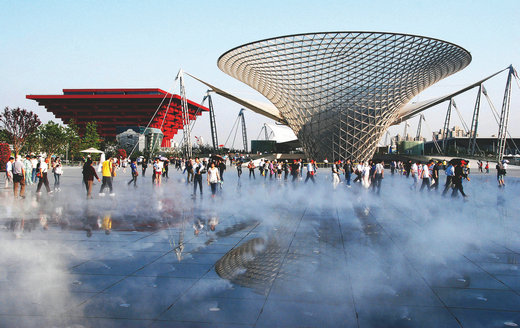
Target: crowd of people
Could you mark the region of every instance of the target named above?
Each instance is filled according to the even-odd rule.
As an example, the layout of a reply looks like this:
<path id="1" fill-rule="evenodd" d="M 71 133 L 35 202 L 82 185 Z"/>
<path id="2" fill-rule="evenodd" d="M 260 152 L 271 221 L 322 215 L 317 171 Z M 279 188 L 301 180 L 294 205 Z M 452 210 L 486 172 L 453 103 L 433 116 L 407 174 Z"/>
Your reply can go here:
<path id="1" fill-rule="evenodd" d="M 14 157 L 10 157 L 6 164 L 6 173 L 5 188 L 9 188 L 9 185 L 12 184 L 15 198 L 25 198 L 25 190 L 26 186 L 37 184 L 36 192 L 40 195 L 42 186 L 45 186 L 47 193 L 51 193 L 55 191 L 61 191 L 60 182 L 61 175 L 63 174 L 63 167 L 60 158 L 58 157 L 45 158 L 41 156 L 35 156 L 27 155 L 24 160 L 20 155 Z M 49 171 L 54 175 L 54 182 L 53 189 L 51 189 L 48 177 Z"/>
<path id="2" fill-rule="evenodd" d="M 449 190 L 454 198 L 459 192 L 463 197 L 467 197 L 463 187 L 463 180 L 469 180 L 470 169 L 468 163 L 462 160 L 449 162 L 443 161 L 413 162 L 391 161 L 387 167 L 383 161 L 353 162 L 349 160 L 342 161 L 324 162 L 319 167 L 314 160 L 304 161 L 303 159 L 285 160 L 247 160 L 242 157 L 229 158 L 230 165 L 236 168 L 237 176 L 241 178 L 243 168 L 247 168 L 249 179 L 289 180 L 293 182 L 300 181 L 316 183 L 315 177 L 318 171 L 330 172 L 332 185 L 335 190 L 342 183 L 349 189 L 354 183 L 379 194 L 385 174 L 385 170 L 389 169 L 391 175 L 397 174 L 412 179 L 411 190 L 438 190 L 440 183 L 440 170 L 444 171 L 446 178 L 442 195 L 446 195 Z M 169 166 L 173 165 L 175 169 L 185 175 L 185 182 L 193 185 L 193 196 L 202 195 L 204 177 L 213 197 L 222 189 L 227 160 L 218 155 L 208 158 L 197 158 L 191 159 L 157 157 L 152 160 L 141 158 L 131 160 L 111 157 L 101 162 L 96 168 L 90 156 L 85 161 L 82 172 L 83 180 L 88 200 L 92 198 L 94 179 L 102 183 L 98 195 L 104 197 L 107 188 L 110 196 L 115 196 L 113 182 L 119 168 L 125 172 L 129 165 L 131 172 L 131 180 L 127 182 L 128 186 L 138 187 L 139 165 L 143 179 L 146 175 L 149 166 L 151 169 L 152 185 L 159 186 L 168 179 Z M 6 188 L 12 183 L 15 197 L 25 198 L 25 186 L 37 184 L 36 191 L 39 195 L 44 185 L 48 194 L 61 191 L 60 183 L 63 167 L 59 157 L 28 156 L 23 160 L 19 155 L 17 158 L 11 157 L 6 165 Z M 501 188 L 505 186 L 504 178 L 506 174 L 508 161 L 504 160 L 496 164 L 498 184 Z M 478 171 L 489 173 L 489 162 L 477 161 Z M 54 186 L 51 190 L 48 175 L 51 171 L 54 177 Z"/>

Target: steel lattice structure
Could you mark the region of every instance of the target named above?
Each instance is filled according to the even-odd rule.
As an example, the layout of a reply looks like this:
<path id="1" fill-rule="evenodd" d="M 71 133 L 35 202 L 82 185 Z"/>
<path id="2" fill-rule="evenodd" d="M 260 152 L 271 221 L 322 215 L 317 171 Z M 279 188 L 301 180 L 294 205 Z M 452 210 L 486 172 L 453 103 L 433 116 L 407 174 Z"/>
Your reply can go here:
<path id="1" fill-rule="evenodd" d="M 323 158 L 365 160 L 373 156 L 379 140 L 395 120 L 400 109 L 421 91 L 440 80 L 466 67 L 471 61 L 471 54 L 461 47 L 445 41 L 419 36 L 402 34 L 371 32 L 328 32 L 320 33 L 291 35 L 263 40 L 239 46 L 223 54 L 218 61 L 218 67 L 223 71 L 257 90 L 273 103 L 301 141 L 307 156 L 317 159 Z"/>

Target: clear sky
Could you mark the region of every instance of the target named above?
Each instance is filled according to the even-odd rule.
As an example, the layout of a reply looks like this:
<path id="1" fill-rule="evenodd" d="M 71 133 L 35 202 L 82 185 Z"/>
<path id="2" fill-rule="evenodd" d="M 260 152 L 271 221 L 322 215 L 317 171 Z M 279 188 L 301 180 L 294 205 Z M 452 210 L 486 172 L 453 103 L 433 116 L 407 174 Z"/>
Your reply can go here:
<path id="1" fill-rule="evenodd" d="M 264 100 L 257 92 L 220 71 L 216 64 L 218 57 L 231 48 L 252 41 L 289 34 L 328 31 L 378 31 L 407 33 L 437 38 L 458 44 L 472 53 L 473 61 L 466 69 L 436 84 L 419 95 L 419 101 L 441 95 L 476 81 L 512 64 L 520 71 L 520 0 L 488 1 L 475 0 L 439 1 L 303 1 L 79 1 L 0 1 L 0 106 L 23 107 L 34 111 L 44 120 L 53 119 L 53 115 L 47 112 L 34 101 L 26 100 L 26 94 L 60 94 L 63 88 L 124 88 L 157 87 L 178 93 L 179 87 L 172 82 L 180 68 L 222 88 L 248 98 Z M 241 106 L 218 96 L 213 96 L 220 144 L 226 140 Z M 513 87 L 513 99 L 510 128 L 513 135 L 520 136 L 518 124 L 520 120 L 520 91 L 516 83 Z M 506 75 L 502 74 L 486 85 L 496 107 L 500 110 Z M 425 115 L 429 126 L 435 131 L 441 128 L 447 106 L 444 104 L 426 111 Z M 256 139 L 263 123 L 270 120 L 247 110 L 246 117 L 249 139 Z M 480 136 L 496 134 L 498 129 L 488 107 L 483 104 Z M 465 120 L 470 123 L 476 89 L 472 94 L 455 98 Z M 207 88 L 195 81 L 188 78 L 186 87 L 188 98 L 200 103 Z M 208 115 L 204 115 L 195 125 L 194 134 L 210 141 L 209 122 Z M 417 119 L 411 119 L 409 128 L 415 133 Z M 401 126 L 391 129 L 392 133 L 403 132 Z M 451 119 L 460 126 L 455 114 Z M 432 136 L 426 127 L 424 135 Z"/>

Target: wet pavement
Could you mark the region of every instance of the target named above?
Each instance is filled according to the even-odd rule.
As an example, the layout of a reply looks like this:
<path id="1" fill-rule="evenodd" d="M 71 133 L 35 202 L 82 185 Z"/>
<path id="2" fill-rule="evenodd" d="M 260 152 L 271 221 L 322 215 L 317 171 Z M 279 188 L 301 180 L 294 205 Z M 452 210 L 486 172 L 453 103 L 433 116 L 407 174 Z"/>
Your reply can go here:
<path id="1" fill-rule="evenodd" d="M 185 176 L 171 168 L 169 180 L 160 187 L 152 188 L 150 176 L 139 176 L 138 188 L 127 187 L 130 172 L 119 172 L 115 180 L 115 197 L 98 197 L 87 202 L 81 184 L 79 168 L 66 168 L 60 192 L 36 197 L 32 185 L 25 200 L 14 200 L 8 189 L 0 193 L 0 327 L 515 327 L 520 325 L 520 259 L 518 179 L 509 177 L 506 189 L 498 189 L 493 175 L 475 175 L 464 186 L 469 199 L 440 197 L 440 191 L 411 191 L 411 179 L 386 174 L 381 196 L 355 185 L 348 189 L 344 183 L 333 191 L 328 169 L 319 170 L 316 185 L 259 177 L 251 181 L 245 173 L 239 181 L 233 168 L 226 171 L 222 191 L 213 199 L 206 184 L 203 197 L 191 195 L 192 186 L 184 183 Z"/>

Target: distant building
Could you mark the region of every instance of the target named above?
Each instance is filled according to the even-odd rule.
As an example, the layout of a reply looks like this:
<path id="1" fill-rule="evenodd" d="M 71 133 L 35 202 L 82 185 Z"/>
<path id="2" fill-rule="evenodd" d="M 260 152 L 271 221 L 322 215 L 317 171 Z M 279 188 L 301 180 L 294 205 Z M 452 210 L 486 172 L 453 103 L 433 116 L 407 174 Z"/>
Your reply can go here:
<path id="1" fill-rule="evenodd" d="M 172 94 L 160 89 L 63 89 L 63 95 L 27 95 L 26 98 L 36 100 L 39 105 L 45 106 L 47 110 L 67 124 L 72 118 L 80 128 L 80 132 L 84 131 L 86 124 L 90 122 L 97 122 L 98 132 L 102 137 L 114 140 L 117 134 L 138 127 L 146 127 L 150 123 L 149 127 L 159 129 L 163 136 L 158 146 L 169 147 L 172 139 L 183 127 L 182 120 L 181 96 Z M 194 120 L 204 112 L 210 110 L 197 103 L 187 100 L 190 121 Z"/>
<path id="2" fill-rule="evenodd" d="M 449 128 L 447 134 L 447 138 L 469 138 L 470 134 L 466 132 L 458 126 L 453 126 L 455 127 Z M 444 138 L 444 134 L 442 129 L 433 133 L 433 138 L 437 139 L 435 140 L 440 140 Z"/>
<path id="3" fill-rule="evenodd" d="M 128 154 L 134 149 L 141 152 L 148 153 L 152 152 L 158 149 L 163 141 L 164 135 L 160 129 L 155 128 L 133 127 L 129 127 L 124 131 L 117 134 L 116 139 L 120 147 L 124 148 Z M 122 130 L 119 127 L 118 130 Z"/>

